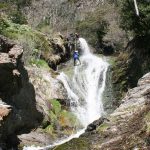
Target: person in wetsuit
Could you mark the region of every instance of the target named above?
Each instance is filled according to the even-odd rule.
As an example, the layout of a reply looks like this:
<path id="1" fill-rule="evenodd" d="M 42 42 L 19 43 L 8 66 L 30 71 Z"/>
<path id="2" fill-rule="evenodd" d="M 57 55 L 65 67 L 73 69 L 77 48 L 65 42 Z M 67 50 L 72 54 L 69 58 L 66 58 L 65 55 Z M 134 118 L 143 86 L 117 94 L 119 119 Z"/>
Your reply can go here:
<path id="1" fill-rule="evenodd" d="M 75 50 L 73 54 L 74 62 L 74 66 L 78 65 L 77 64 L 77 60 L 81 65 L 81 62 L 79 58 L 79 54 L 77 50 Z"/>

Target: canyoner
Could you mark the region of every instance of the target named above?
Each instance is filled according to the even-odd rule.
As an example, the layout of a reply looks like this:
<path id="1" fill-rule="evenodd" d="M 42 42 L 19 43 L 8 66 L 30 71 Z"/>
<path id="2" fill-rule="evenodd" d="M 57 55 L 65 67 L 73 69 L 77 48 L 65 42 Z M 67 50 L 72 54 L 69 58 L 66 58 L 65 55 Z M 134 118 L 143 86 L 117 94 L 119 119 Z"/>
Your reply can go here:
<path id="1" fill-rule="evenodd" d="M 74 62 L 74 66 L 81 65 L 81 62 L 79 58 L 79 51 L 80 47 L 79 49 L 80 45 L 79 38 L 79 34 L 77 33 L 75 33 L 75 41 L 74 46 L 75 44 L 75 49 L 73 54 Z"/>
<path id="2" fill-rule="evenodd" d="M 104 113 L 103 102 L 103 94 L 105 87 L 106 76 L 107 70 L 109 65 L 105 59 L 105 58 L 98 57 L 94 55 L 90 52 L 90 49 L 85 39 L 81 38 L 79 38 L 79 40 L 82 52 L 81 60 L 82 64 L 79 66 L 74 68 L 74 73 L 72 78 L 70 80 L 68 77 L 65 73 L 62 72 L 57 78 L 60 80 L 66 89 L 68 94 L 68 98 L 70 101 L 70 108 L 72 112 L 76 115 L 82 125 L 82 128 L 77 128 L 76 130 L 76 134 L 71 135 L 70 137 L 59 140 L 52 144 L 45 147 L 39 147 L 37 148 L 33 146 L 31 147 L 24 147 L 24 150 L 43 150 L 57 146 L 69 141 L 74 138 L 78 138 L 80 135 L 84 133 L 88 125 L 94 121 L 100 118 L 105 112 Z"/>

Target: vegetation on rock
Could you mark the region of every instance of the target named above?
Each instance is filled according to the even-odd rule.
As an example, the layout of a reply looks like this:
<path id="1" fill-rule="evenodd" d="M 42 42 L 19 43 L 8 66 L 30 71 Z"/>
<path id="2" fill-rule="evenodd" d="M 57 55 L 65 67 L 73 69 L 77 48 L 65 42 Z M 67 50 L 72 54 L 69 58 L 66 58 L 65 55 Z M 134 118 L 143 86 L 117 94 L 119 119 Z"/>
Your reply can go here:
<path id="1" fill-rule="evenodd" d="M 59 136 L 60 133 L 65 135 L 69 135 L 73 133 L 75 133 L 73 132 L 77 130 L 75 129 L 80 127 L 80 125 L 79 120 L 77 118 L 73 113 L 68 110 L 63 109 L 61 105 L 58 100 L 54 99 L 52 100 L 50 100 L 51 105 L 51 109 L 49 111 L 49 118 L 50 124 L 46 126 L 44 130 L 48 133 L 54 136 Z"/>
<path id="2" fill-rule="evenodd" d="M 29 64 L 29 62 L 31 59 L 32 58 L 37 59 L 41 58 L 39 57 L 41 52 L 41 51 L 46 52 L 48 51 L 51 55 L 52 53 L 52 46 L 50 42 L 45 35 L 33 29 L 26 25 L 22 25 L 13 23 L 9 20 L 5 18 L 1 17 L 0 20 L 0 33 L 5 36 L 16 41 L 17 43 L 22 45 L 24 49 L 24 62 Z"/>
<path id="3" fill-rule="evenodd" d="M 60 146 L 53 148 L 56 150 L 70 150 L 74 149 L 75 150 L 90 150 L 90 146 L 87 138 L 83 137 L 84 138 L 80 138 L 74 139 L 71 141 Z"/>

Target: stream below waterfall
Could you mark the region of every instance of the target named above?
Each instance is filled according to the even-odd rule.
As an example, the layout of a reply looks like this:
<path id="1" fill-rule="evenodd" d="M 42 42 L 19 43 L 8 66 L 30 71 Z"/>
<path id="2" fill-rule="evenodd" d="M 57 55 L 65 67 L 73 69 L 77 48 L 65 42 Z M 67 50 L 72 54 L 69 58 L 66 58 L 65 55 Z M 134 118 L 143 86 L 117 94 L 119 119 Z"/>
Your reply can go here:
<path id="1" fill-rule="evenodd" d="M 90 52 L 90 49 L 85 39 L 81 38 L 79 38 L 82 54 L 80 58 L 82 64 L 74 67 L 74 71 L 72 79 L 68 78 L 68 76 L 63 72 L 56 78 L 61 81 L 66 89 L 68 94 L 68 98 L 70 101 L 70 106 L 71 111 L 76 115 L 83 127 L 83 128 L 76 131 L 76 134 L 74 134 L 69 137 L 57 142 L 52 145 L 49 145 L 45 147 L 33 147 L 35 146 L 28 147 L 24 147 L 24 150 L 44 150 L 49 149 L 57 145 L 60 145 L 74 138 L 78 138 L 79 136 L 85 132 L 85 130 L 89 124 L 98 119 L 105 113 L 103 107 L 103 103 L 102 101 L 104 89 L 105 89 L 106 73 L 109 65 L 105 59 L 105 58 L 98 57 L 94 55 Z"/>

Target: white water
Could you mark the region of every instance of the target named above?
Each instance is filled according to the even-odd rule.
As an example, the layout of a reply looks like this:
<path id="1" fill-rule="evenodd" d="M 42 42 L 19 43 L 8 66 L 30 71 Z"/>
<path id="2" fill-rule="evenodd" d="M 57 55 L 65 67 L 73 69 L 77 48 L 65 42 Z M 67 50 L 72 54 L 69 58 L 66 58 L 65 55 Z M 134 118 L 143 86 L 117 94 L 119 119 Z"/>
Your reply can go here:
<path id="1" fill-rule="evenodd" d="M 58 77 L 58 78 L 64 85 L 67 91 L 68 95 L 68 97 L 70 100 L 71 109 L 83 125 L 83 129 L 78 131 L 76 133 L 65 139 L 57 142 L 52 145 L 51 145 L 44 147 L 24 147 L 24 150 L 43 150 L 54 147 L 54 146 L 63 144 L 64 143 L 74 138 L 78 138 L 80 135 L 84 133 L 86 128 L 89 124 L 95 120 L 97 120 L 104 113 L 102 101 L 102 96 L 105 86 L 106 74 L 108 66 L 108 63 L 103 59 L 94 55 L 91 53 L 86 41 L 82 38 L 79 38 L 82 51 L 81 61 L 81 65 L 75 67 L 74 72 L 73 79 L 69 80 L 67 76 L 63 73 L 61 73 Z"/>

